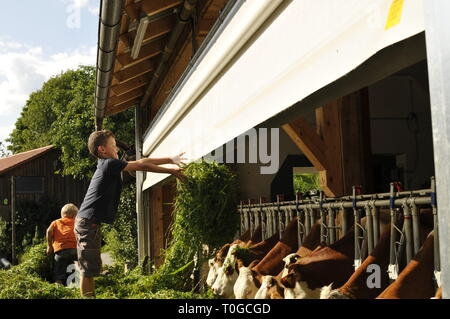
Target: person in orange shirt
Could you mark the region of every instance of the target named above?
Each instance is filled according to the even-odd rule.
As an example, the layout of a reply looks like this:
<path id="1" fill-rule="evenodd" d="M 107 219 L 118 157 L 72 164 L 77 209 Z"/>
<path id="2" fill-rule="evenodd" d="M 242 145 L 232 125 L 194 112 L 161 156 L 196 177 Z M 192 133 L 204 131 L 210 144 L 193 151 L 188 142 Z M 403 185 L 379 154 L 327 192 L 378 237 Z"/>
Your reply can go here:
<path id="1" fill-rule="evenodd" d="M 61 218 L 56 220 L 51 223 L 46 232 L 47 242 L 47 255 L 54 253 L 54 266 L 53 270 L 55 282 L 62 285 L 67 276 L 67 267 L 75 261 L 77 260 L 77 249 L 74 227 L 75 217 L 78 212 L 78 208 L 73 204 L 70 203 L 63 206 L 61 210 Z"/>

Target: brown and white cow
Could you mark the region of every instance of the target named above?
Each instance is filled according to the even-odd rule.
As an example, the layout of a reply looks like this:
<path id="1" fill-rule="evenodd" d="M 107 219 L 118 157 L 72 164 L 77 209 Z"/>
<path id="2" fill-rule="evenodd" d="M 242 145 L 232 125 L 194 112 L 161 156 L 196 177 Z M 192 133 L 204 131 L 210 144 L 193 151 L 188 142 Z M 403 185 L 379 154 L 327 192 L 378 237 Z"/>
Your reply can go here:
<path id="1" fill-rule="evenodd" d="M 308 299 L 312 298 L 317 299 L 320 297 L 321 289 L 325 286 L 332 284 L 332 287 L 336 288 L 341 286 L 346 282 L 353 272 L 354 246 L 354 233 L 353 228 L 342 238 L 331 245 L 320 248 L 316 250 L 307 256 L 301 258 L 295 263 L 288 267 L 288 274 L 281 278 L 280 282 L 284 287 L 292 289 L 292 294 L 288 297 L 299 299 Z M 285 291 L 285 298 L 287 297 Z"/>
<path id="2" fill-rule="evenodd" d="M 283 269 L 283 257 L 292 252 L 296 251 L 298 248 L 298 227 L 297 218 L 293 218 L 287 226 L 280 239 L 276 244 L 264 257 L 259 263 L 252 263 L 247 267 L 239 267 L 239 276 L 234 286 L 234 291 L 236 298 L 245 298 L 249 297 L 253 299 L 261 284 L 262 275 L 275 274 Z"/>
<path id="3" fill-rule="evenodd" d="M 434 232 L 431 231 L 421 248 L 399 275 L 397 279 L 382 292 L 376 299 L 421 299 L 425 298 L 429 299 L 435 295 L 435 289 L 433 284 L 434 266 Z"/>
<path id="4" fill-rule="evenodd" d="M 288 256 L 279 255 L 278 259 L 284 262 L 284 268 L 280 270 L 277 263 L 272 262 L 271 260 L 267 260 L 267 265 L 263 264 L 264 260 L 260 262 L 257 266 L 252 269 L 254 278 L 259 279 L 260 287 L 255 297 L 257 299 L 280 299 L 284 298 L 285 288 L 281 285 L 280 280 L 283 276 L 287 275 L 287 267 L 291 264 L 295 263 L 300 258 L 311 254 L 316 249 L 324 247 L 320 245 L 320 221 L 314 224 L 311 230 L 305 238 L 297 252 L 286 255 Z"/>
<path id="5" fill-rule="evenodd" d="M 261 241 L 262 237 L 262 229 L 259 225 L 251 236 L 250 230 L 248 230 L 242 234 L 240 238 L 235 240 L 230 244 L 226 244 L 223 246 L 216 252 L 215 257 L 208 260 L 209 271 L 207 276 L 206 283 L 211 288 L 217 277 L 218 273 L 218 269 L 222 266 L 231 245 L 236 244 L 242 247 L 246 247 Z"/>
<path id="6" fill-rule="evenodd" d="M 371 254 L 367 257 L 361 265 L 344 285 L 341 287 L 328 293 L 323 292 L 322 299 L 370 299 L 375 298 L 386 289 L 389 284 L 388 268 L 389 264 L 390 246 L 390 223 L 386 224 L 387 219 L 385 214 L 381 220 L 381 226 L 382 232 L 378 243 Z M 429 225 L 428 216 L 425 216 L 432 212 L 425 209 L 421 211 L 420 235 L 422 243 L 426 239 L 426 235 L 430 232 L 432 225 Z M 367 286 L 367 279 L 373 273 L 367 269 L 372 265 L 378 265 L 380 272 L 379 288 Z M 402 222 L 401 220 L 397 227 L 401 228 Z"/>
<path id="7" fill-rule="evenodd" d="M 212 287 L 214 294 L 222 297 L 229 298 L 230 295 L 234 296 L 233 288 L 238 276 L 239 269 L 238 265 L 246 266 L 254 260 L 260 260 L 275 246 L 279 239 L 279 235 L 277 232 L 275 235 L 248 248 L 249 255 L 248 264 L 238 263 L 238 258 L 235 256 L 238 249 L 237 245 L 232 245 L 229 250 L 222 267 L 218 268 L 217 277 Z"/>

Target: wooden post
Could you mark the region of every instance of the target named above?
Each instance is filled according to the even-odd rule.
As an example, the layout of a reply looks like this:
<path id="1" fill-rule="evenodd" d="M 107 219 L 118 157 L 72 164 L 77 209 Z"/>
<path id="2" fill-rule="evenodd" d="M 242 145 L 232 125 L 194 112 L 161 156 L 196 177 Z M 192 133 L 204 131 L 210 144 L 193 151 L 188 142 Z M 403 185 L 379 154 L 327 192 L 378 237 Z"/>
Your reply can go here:
<path id="1" fill-rule="evenodd" d="M 15 176 L 11 176 L 11 225 L 12 231 L 11 235 L 12 237 L 11 241 L 12 245 L 11 262 L 13 265 L 16 264 L 16 228 L 15 224 L 16 210 L 16 193 L 15 180 Z"/>
<path id="2" fill-rule="evenodd" d="M 151 211 L 151 216 L 153 251 L 153 259 L 156 266 L 160 266 L 163 262 L 161 251 L 164 247 L 164 223 L 163 200 L 163 195 L 162 186 L 157 186 L 159 187 L 154 187 L 151 191 L 150 199 Z"/>
<path id="3" fill-rule="evenodd" d="M 331 102 L 324 106 L 316 109 L 316 130 L 301 117 L 282 126 L 286 132 L 319 172 L 321 185 L 326 196 L 336 197 L 351 193 L 354 184 L 364 185 L 366 191 L 371 189 L 372 179 L 370 136 L 369 108 L 367 88 L 361 90 Z"/>

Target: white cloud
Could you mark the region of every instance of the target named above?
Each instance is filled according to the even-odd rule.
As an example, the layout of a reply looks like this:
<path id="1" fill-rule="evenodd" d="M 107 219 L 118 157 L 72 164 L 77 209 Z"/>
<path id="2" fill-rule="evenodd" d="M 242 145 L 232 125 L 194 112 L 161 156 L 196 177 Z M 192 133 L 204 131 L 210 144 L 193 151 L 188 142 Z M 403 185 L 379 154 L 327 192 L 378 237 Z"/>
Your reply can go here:
<path id="1" fill-rule="evenodd" d="M 80 65 L 95 65 L 96 61 L 96 47 L 81 47 L 72 51 L 62 52 L 47 56 L 41 47 L 34 47 L 5 39 L 0 39 L 0 80 L 0 140 L 4 140 L 14 128 L 14 124 L 20 113 L 29 95 L 41 87 L 43 83 L 51 77 L 69 69 L 75 69 Z"/>
<path id="2" fill-rule="evenodd" d="M 82 9 L 86 8 L 91 14 L 95 15 L 99 15 L 99 4 L 100 0 L 61 0 L 66 6 L 70 6 L 72 8 L 78 9 Z"/>

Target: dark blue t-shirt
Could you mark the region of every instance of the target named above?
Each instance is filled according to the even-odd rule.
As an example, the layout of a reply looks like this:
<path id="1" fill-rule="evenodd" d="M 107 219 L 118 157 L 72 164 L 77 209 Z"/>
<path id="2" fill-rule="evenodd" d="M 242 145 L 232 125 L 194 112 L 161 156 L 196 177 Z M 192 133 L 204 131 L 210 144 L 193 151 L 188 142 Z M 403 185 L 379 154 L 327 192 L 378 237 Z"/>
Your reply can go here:
<path id="1" fill-rule="evenodd" d="M 121 172 L 126 166 L 128 162 L 114 158 L 98 159 L 97 168 L 93 176 L 81 206 L 77 215 L 79 217 L 90 219 L 98 223 L 102 222 L 111 224 L 114 221 L 119 202 L 122 186 Z"/>

